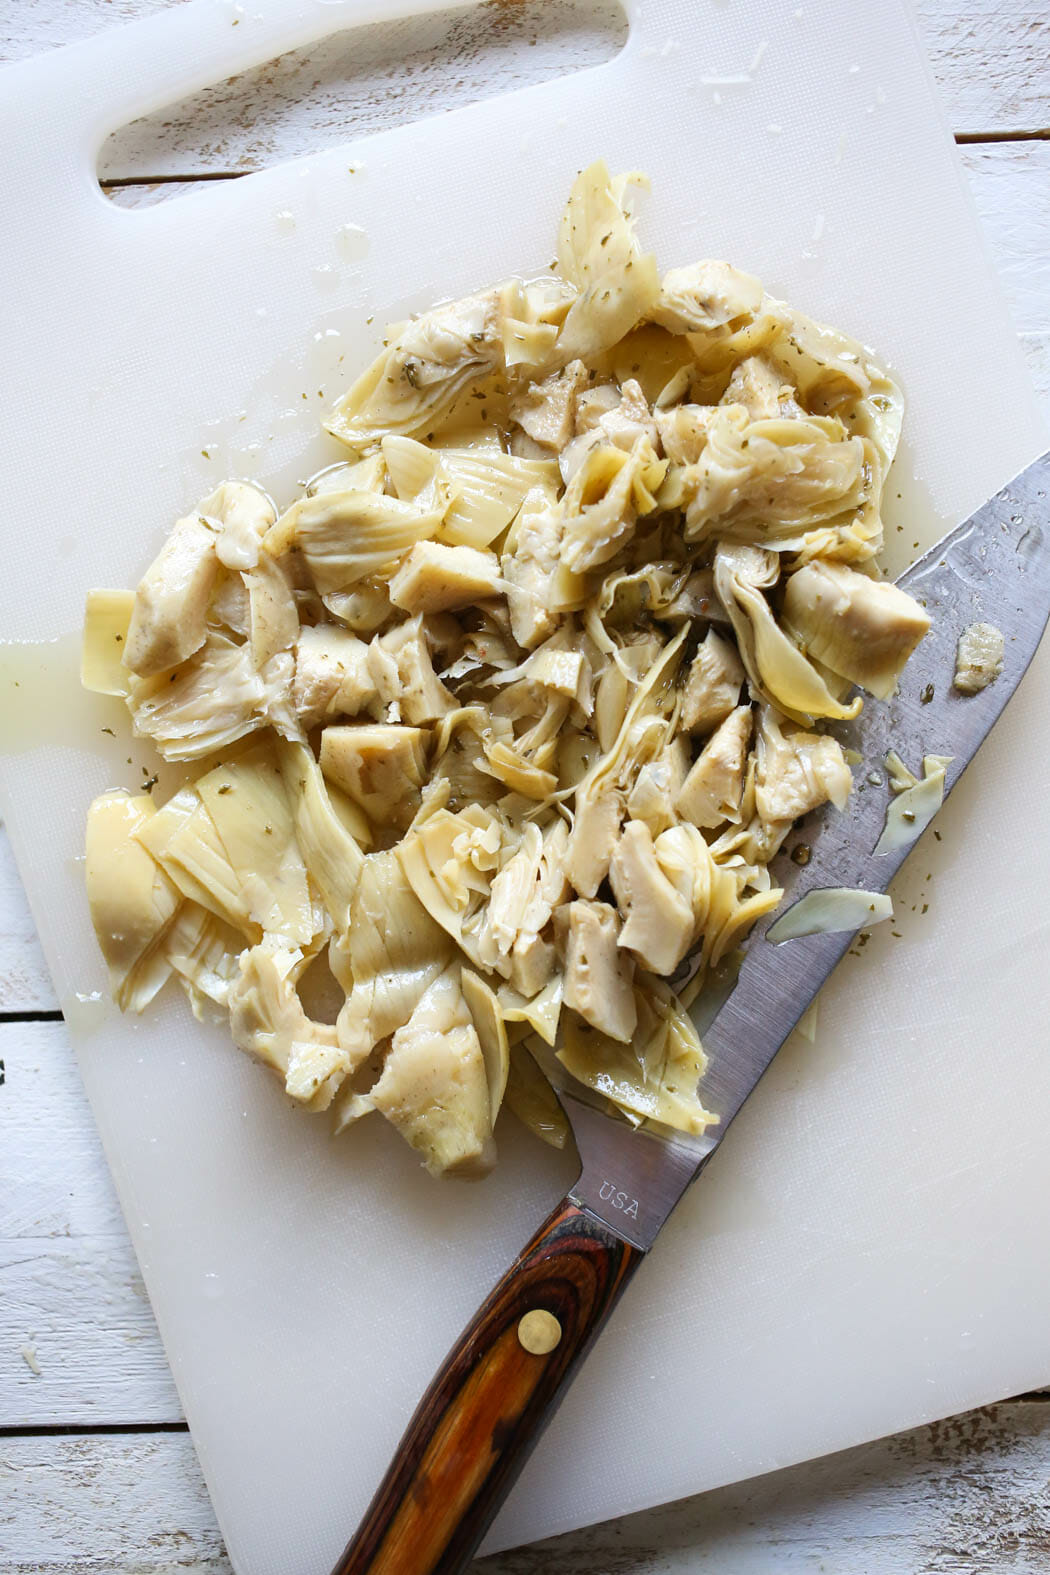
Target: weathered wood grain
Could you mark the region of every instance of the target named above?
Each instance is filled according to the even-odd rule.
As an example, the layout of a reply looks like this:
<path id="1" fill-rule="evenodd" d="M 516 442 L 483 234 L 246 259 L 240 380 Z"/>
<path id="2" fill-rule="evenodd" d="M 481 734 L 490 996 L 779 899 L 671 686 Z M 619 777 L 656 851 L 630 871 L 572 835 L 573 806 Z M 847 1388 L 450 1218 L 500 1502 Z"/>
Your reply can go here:
<path id="1" fill-rule="evenodd" d="M 0 1089 L 0 1428 L 179 1421 L 181 1411 L 131 1245 L 128 1240 L 66 1034 L 62 1023 L 0 1023 L 0 1059 L 4 1064 L 4 1081 Z"/>
<path id="2" fill-rule="evenodd" d="M 644 1256 L 601 1221 L 567 1198 L 555 1207 L 464 1329 L 416 1408 L 385 1476 L 333 1575 L 457 1575 L 465 1558 L 477 1549 L 528 1457 L 544 1425 Z M 540 1349 L 522 1336 L 528 1318 L 554 1325 L 542 1331 L 548 1342 Z"/>
<path id="3" fill-rule="evenodd" d="M 953 130 L 958 134 L 973 135 L 1029 131 L 1050 126 L 1050 103 L 1047 92 L 1047 59 L 1050 52 L 1050 16 L 1044 0 L 972 0 L 964 5 L 957 0 L 914 0 L 921 33 Z"/>
<path id="4" fill-rule="evenodd" d="M 0 1013 L 57 1009 L 57 1002 L 4 828 L 0 824 Z"/>
<path id="5" fill-rule="evenodd" d="M 484 6 L 477 17 L 421 21 L 389 30 L 386 45 L 375 28 L 287 56 L 276 65 L 210 89 L 193 108 L 160 117 L 120 136 L 107 152 L 106 173 L 132 169 L 139 174 L 232 167 L 254 147 L 256 156 L 270 162 L 321 147 L 345 136 L 348 125 L 360 129 L 396 124 L 420 114 L 426 97 L 439 96 L 443 104 L 506 89 L 566 69 L 573 51 L 612 54 L 618 34 L 615 0 L 518 0 L 514 3 Z M 1050 118 L 1043 74 L 1050 41 L 1050 21 L 1043 0 L 978 0 L 964 8 L 955 0 L 919 0 L 915 9 L 952 128 L 961 135 L 1014 133 L 1046 127 Z M 0 59 L 18 59 L 164 7 L 168 0 L 11 0 L 0 11 Z M 540 28 L 545 40 L 515 62 L 512 42 Z M 445 40 L 431 65 L 419 55 L 444 29 Z M 409 56 L 403 72 L 390 72 L 399 47 Z M 603 18 L 587 44 L 582 19 Z M 456 60 L 450 40 L 462 53 Z"/>
<path id="6" fill-rule="evenodd" d="M 1014 1401 L 754 1480 L 479 1561 L 472 1575 L 692 1575 L 991 1575 L 1045 1575 L 1050 1565 L 1050 1407 Z M 175 1575 L 231 1575 L 188 1435 L 170 1434 L 0 1439 L 0 1575 Z"/>

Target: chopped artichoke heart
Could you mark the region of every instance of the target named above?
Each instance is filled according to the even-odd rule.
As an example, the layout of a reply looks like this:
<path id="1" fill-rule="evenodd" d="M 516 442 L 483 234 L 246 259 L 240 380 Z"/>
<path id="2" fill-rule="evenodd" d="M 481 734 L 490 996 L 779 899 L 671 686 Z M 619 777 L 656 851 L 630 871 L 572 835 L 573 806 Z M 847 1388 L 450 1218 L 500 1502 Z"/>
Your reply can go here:
<path id="1" fill-rule="evenodd" d="M 351 1053 L 354 1068 L 366 1059 L 376 1044 L 407 1022 L 424 992 L 447 967 L 453 951 L 452 943 L 414 894 L 392 849 L 365 856 L 354 892 L 346 937 L 332 954 L 333 970 L 349 992 L 337 1022 L 339 1042 Z"/>
<path id="2" fill-rule="evenodd" d="M 95 799 L 88 815 L 86 850 L 86 882 L 93 926 L 108 969 L 112 993 L 122 1010 L 142 1011 L 170 973 L 170 966 L 162 957 L 160 969 L 153 965 L 181 900 L 178 889 L 134 834 L 157 813 L 149 796 L 110 792 Z"/>
<path id="3" fill-rule="evenodd" d="M 559 1151 L 569 1142 L 570 1130 L 563 1110 L 548 1081 L 523 1042 L 510 1046 L 509 1069 L 504 1102 L 520 1122 L 544 1142 Z"/>
<path id="4" fill-rule="evenodd" d="M 420 729 L 391 724 L 326 727 L 322 734 L 319 760 L 321 771 L 360 807 L 371 822 L 380 825 L 390 822 L 406 825 L 414 813 L 419 801 L 419 791 L 425 776 L 425 736 Z"/>
<path id="5" fill-rule="evenodd" d="M 451 969 L 438 977 L 420 998 L 407 1023 L 395 1032 L 381 1077 L 370 1093 L 375 1106 L 422 1156 L 431 1174 L 482 1175 L 494 1162 L 490 1088 L 481 1044 L 460 986 L 457 970 Z"/>
<path id="6" fill-rule="evenodd" d="M 429 541 L 416 543 L 390 582 L 390 596 L 393 604 L 412 613 L 433 613 L 472 606 L 478 601 L 497 594 L 500 588 L 498 558 L 492 553 L 468 546 Z"/>
<path id="7" fill-rule="evenodd" d="M 930 622 L 924 609 L 877 574 L 884 490 L 901 431 L 901 392 L 863 346 L 771 297 L 753 276 L 711 258 L 660 273 L 636 236 L 627 190 L 645 182 L 595 162 L 573 182 L 557 236 L 557 261 L 537 279 L 512 278 L 389 327 L 376 358 L 341 393 L 325 425 L 347 452 L 275 504 L 255 482 L 227 480 L 176 522 L 135 590 L 89 593 L 81 664 L 84 686 L 124 702 L 134 734 L 182 768 L 174 792 L 103 795 L 89 811 L 87 876 L 91 911 L 118 1005 L 137 1012 L 174 976 L 200 1021 L 227 1020 L 233 1041 L 280 1076 L 286 1094 L 348 1132 L 365 1114 L 381 1115 L 436 1174 L 480 1174 L 494 1162 L 493 1127 L 504 1103 L 542 1140 L 563 1147 L 570 1128 L 544 1073 L 553 1058 L 635 1127 L 649 1121 L 698 1135 L 714 1120 L 698 1097 L 705 1057 L 688 1011 L 726 995 L 751 928 L 783 899 L 772 862 L 801 815 L 845 807 L 858 757 L 823 728 L 861 710 L 853 685 L 886 698 Z M 900 849 L 922 830 L 940 802 L 947 760 L 927 756 L 921 782 L 891 757 L 892 802 L 878 852 Z M 768 931 L 771 939 L 870 924 L 891 910 L 881 893 L 812 892 Z M 977 624 L 960 641 L 955 687 L 973 694 L 1001 670 L 1002 637 Z"/>
<path id="8" fill-rule="evenodd" d="M 979 693 L 998 677 L 1002 671 L 1005 646 L 1001 631 L 989 623 L 980 622 L 970 625 L 961 635 L 958 642 L 953 687 L 962 694 L 971 695 Z"/>
<path id="9" fill-rule="evenodd" d="M 611 180 L 605 163 L 598 161 L 582 171 L 571 190 L 558 235 L 558 263 L 561 276 L 579 291 L 562 326 L 557 346 L 565 358 L 588 358 L 609 348 L 647 315 L 659 296 L 660 284 L 654 256 L 640 252 L 624 203 L 624 192 L 630 183 L 644 183 L 644 177 L 630 175 Z"/>
<path id="10" fill-rule="evenodd" d="M 357 452 L 392 432 L 414 437 L 443 423 L 459 398 L 504 364 L 505 350 L 497 325 L 498 291 L 492 291 L 434 308 L 403 327 L 335 407 L 326 425 L 332 434 Z"/>
<path id="11" fill-rule="evenodd" d="M 767 929 L 766 939 L 777 944 L 809 935 L 853 931 L 864 929 L 893 917 L 893 906 L 890 897 L 884 893 L 842 887 L 816 889 L 808 892 Z"/>
<path id="12" fill-rule="evenodd" d="M 129 693 L 130 675 L 123 661 L 123 657 L 134 601 L 134 593 L 121 590 L 91 590 L 87 594 L 81 653 L 81 684 L 89 691 L 106 695 L 125 697 Z"/>
<path id="13" fill-rule="evenodd" d="M 311 751 L 304 745 L 282 741 L 278 746 L 278 756 L 286 798 L 291 809 L 297 841 L 306 871 L 339 933 L 348 929 L 350 908 L 364 858 L 360 843 L 368 838 L 368 825 L 345 798 L 340 802 L 339 789 L 329 785 Z"/>
<path id="14" fill-rule="evenodd" d="M 923 779 L 914 779 L 892 798 L 887 808 L 885 825 L 873 852 L 877 855 L 894 852 L 911 845 L 929 826 L 943 803 L 946 772 L 954 757 L 927 755 L 923 761 Z"/>
<path id="15" fill-rule="evenodd" d="M 441 511 L 420 509 L 391 497 L 360 491 L 324 493 L 298 500 L 285 517 L 295 547 L 300 551 L 319 594 L 343 593 L 372 577 L 385 575 L 416 542 L 434 536 L 442 523 Z"/>
<path id="16" fill-rule="evenodd" d="M 567 1021 L 558 1058 L 574 1077 L 597 1092 L 630 1117 L 657 1122 L 698 1136 L 719 1119 L 701 1105 L 696 1089 L 706 1066 L 706 1058 L 691 1019 L 681 1010 L 672 992 L 654 980 L 650 991 L 637 990 L 638 1029 L 629 1044 L 620 1043 L 573 1019 Z"/>
<path id="17" fill-rule="evenodd" d="M 900 672 L 931 624 L 929 616 L 912 597 L 889 582 L 880 582 L 840 564 L 809 562 L 788 579 L 784 597 L 784 621 L 806 652 L 827 667 L 884 700 L 894 693 Z"/>

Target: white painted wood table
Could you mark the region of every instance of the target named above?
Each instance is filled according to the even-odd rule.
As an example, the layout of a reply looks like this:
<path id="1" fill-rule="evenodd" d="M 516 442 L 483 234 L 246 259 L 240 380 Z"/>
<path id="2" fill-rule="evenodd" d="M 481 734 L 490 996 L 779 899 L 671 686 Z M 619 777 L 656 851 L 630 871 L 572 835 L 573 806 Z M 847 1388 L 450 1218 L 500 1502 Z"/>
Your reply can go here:
<path id="1" fill-rule="evenodd" d="M 0 1574 L 227 1575 L 229 1569 L 8 849 L 0 830 Z M 653 1575 L 702 1570 L 713 1575 L 770 1575 L 817 1568 L 838 1575 L 1043 1575 L 1050 1570 L 1050 1391 L 1017 1399 L 836 1456 L 484 1561 L 486 1575 L 528 1575 L 550 1567 L 590 1575 Z M 223 178 L 375 128 L 415 118 L 437 103 L 461 102 L 611 55 L 620 37 L 614 0 L 493 0 L 480 9 L 342 37 L 216 87 L 189 104 L 124 130 L 107 145 L 100 175 L 114 200 L 139 204 L 169 199 L 194 180 Z M 1040 0 L 919 0 L 922 26 L 991 248 L 999 266 L 1045 407 L 1050 416 L 1050 6 Z M 0 59 L 21 58 L 144 13 L 172 0 L 0 0 Z"/>

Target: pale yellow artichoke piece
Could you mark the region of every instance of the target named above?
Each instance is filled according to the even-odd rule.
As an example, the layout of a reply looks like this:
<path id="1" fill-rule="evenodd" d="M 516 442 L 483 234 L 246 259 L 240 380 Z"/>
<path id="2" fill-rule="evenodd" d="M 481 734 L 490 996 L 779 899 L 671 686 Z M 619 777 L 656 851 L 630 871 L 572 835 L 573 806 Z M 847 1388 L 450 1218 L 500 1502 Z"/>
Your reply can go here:
<path id="1" fill-rule="evenodd" d="M 443 468 L 452 497 L 440 531 L 441 539 L 478 548 L 487 547 L 509 527 L 527 495 L 537 489 L 553 505 L 560 487 L 560 475 L 556 463 L 542 459 L 532 459 L 496 453 L 476 453 L 449 448 L 443 454 Z"/>
<path id="2" fill-rule="evenodd" d="M 258 562 L 262 541 L 275 520 L 275 510 L 271 500 L 258 486 L 249 482 L 230 480 L 223 483 L 199 505 L 197 512 L 216 532 L 216 551 L 220 562 L 231 571 L 244 571 L 254 568 Z"/>
<path id="3" fill-rule="evenodd" d="M 496 994 L 505 1021 L 509 1024 L 526 1024 L 548 1047 L 556 1043 L 563 1001 L 563 979 L 560 973 L 554 975 L 539 993 L 529 999 L 523 996 L 508 983 L 501 984 Z"/>
<path id="4" fill-rule="evenodd" d="M 628 819 L 644 821 L 654 838 L 676 822 L 679 802 L 689 769 L 689 758 L 685 740 L 679 735 L 672 739 L 655 758 L 642 764 L 627 797 L 626 810 Z"/>
<path id="5" fill-rule="evenodd" d="M 621 795 L 611 787 L 578 788 L 574 802 L 574 823 L 567 847 L 565 863 L 566 873 L 575 890 L 584 897 L 593 898 L 608 873 L 612 850 L 617 841 L 624 808 Z"/>
<path id="6" fill-rule="evenodd" d="M 499 820 L 490 810 L 474 805 L 454 814 L 442 808 L 414 823 L 396 849 L 404 874 L 421 904 L 476 965 L 481 963 L 473 932 L 464 926 L 478 910 L 480 902 L 488 897 L 492 877 L 498 867 L 502 843 Z"/>
<path id="7" fill-rule="evenodd" d="M 515 279 L 503 285 L 499 292 L 501 337 L 503 342 L 505 365 L 509 368 L 528 367 L 535 372 L 550 361 L 561 325 L 576 295 L 576 290 L 562 279 L 542 278 L 527 284 Z"/>
<path id="8" fill-rule="evenodd" d="M 550 771 L 527 759 L 511 745 L 500 740 L 483 742 L 484 764 L 479 759 L 478 768 L 490 773 L 512 791 L 532 800 L 542 803 L 553 797 L 558 789 L 558 778 Z"/>
<path id="9" fill-rule="evenodd" d="M 326 1110 L 350 1068 L 350 1058 L 338 1043 L 335 1028 L 308 1018 L 294 985 L 306 961 L 300 951 L 285 947 L 270 935 L 263 942 L 242 954 L 237 975 L 230 987 L 228 996 L 231 1032 L 236 1044 L 280 1075 L 290 1096 L 314 1110 Z"/>
<path id="10" fill-rule="evenodd" d="M 239 958 L 245 947 L 243 935 L 195 901 L 183 900 L 165 937 L 164 951 L 172 970 L 178 977 L 186 993 L 195 1017 L 200 1021 L 223 1020 L 222 1015 L 228 1008 L 229 988 L 239 969 Z"/>
<path id="11" fill-rule="evenodd" d="M 210 637 L 203 648 L 171 673 L 132 680 L 127 701 L 136 736 L 149 739 L 166 759 L 174 761 L 196 760 L 224 748 L 267 724 L 271 713 L 285 703 L 294 667 L 289 653 L 280 653 L 260 672 L 252 660 L 250 647 Z"/>
<path id="12" fill-rule="evenodd" d="M 647 462 L 645 478 L 649 490 L 655 492 L 663 481 L 666 468 L 657 453 L 658 432 L 657 425 L 640 384 L 633 376 L 618 386 L 614 383 L 599 384 L 589 387 L 576 397 L 576 437 L 562 451 L 559 457 L 561 475 L 567 485 L 572 482 L 591 454 L 598 449 L 612 446 L 630 454 L 640 443 Z"/>
<path id="13" fill-rule="evenodd" d="M 558 454 L 567 446 L 575 431 L 576 401 L 578 394 L 588 383 L 588 371 L 583 361 L 577 359 L 552 374 L 543 381 L 531 383 L 518 395 L 511 408 L 512 419 L 533 442 Z"/>
<path id="14" fill-rule="evenodd" d="M 304 627 L 299 633 L 295 646 L 295 671 L 291 689 L 291 701 L 302 725 L 307 729 L 340 716 L 355 716 L 373 706 L 378 701 L 378 694 L 369 670 L 368 645 L 348 629 L 328 624 Z"/>
<path id="15" fill-rule="evenodd" d="M 636 988 L 638 1026 L 630 1044 L 619 1043 L 575 1018 L 567 1019 L 558 1058 L 577 1080 L 604 1096 L 636 1123 L 650 1119 L 697 1136 L 719 1118 L 704 1108 L 698 1096 L 698 1083 L 708 1065 L 695 1027 L 673 993 L 654 979 Z"/>
<path id="16" fill-rule="evenodd" d="M 641 252 L 623 201 L 628 184 L 644 184 L 644 178 L 632 174 L 611 179 L 605 163 L 599 160 L 582 171 L 573 186 L 559 227 L 558 260 L 560 275 L 580 292 L 568 311 L 557 345 L 566 360 L 577 357 L 587 360 L 612 346 L 649 314 L 661 291 L 655 257 Z"/>
<path id="17" fill-rule="evenodd" d="M 369 1095 L 375 1106 L 422 1157 L 431 1175 L 480 1175 L 490 1170 L 496 1158 L 492 1135 L 491 1096 L 481 1044 L 459 985 L 458 969 L 450 968 L 431 984 L 419 1000 L 406 1024 L 396 1030 L 380 1077 Z"/>
<path id="18" fill-rule="evenodd" d="M 761 282 L 721 260 L 704 260 L 691 265 L 670 270 L 663 278 L 658 296 L 647 313 L 651 319 L 674 334 L 705 333 L 753 319 L 762 306 L 764 294 Z"/>
<path id="19" fill-rule="evenodd" d="M 753 690 L 791 718 L 805 726 L 814 718 L 853 719 L 861 710 L 862 700 L 858 696 L 848 705 L 841 704 L 831 692 L 822 676 L 777 624 L 771 608 L 760 587 L 773 584 L 778 574 L 776 555 L 746 546 L 730 546 L 721 542 L 716 551 L 714 568 L 716 593 L 730 619 L 737 637 L 738 649 Z"/>
<path id="20" fill-rule="evenodd" d="M 504 1103 L 518 1120 L 545 1143 L 558 1150 L 563 1149 L 570 1137 L 569 1124 L 549 1082 L 524 1044 L 511 1044 L 509 1072 Z"/>
<path id="21" fill-rule="evenodd" d="M 625 959 L 617 945 L 620 928 L 619 916 L 609 904 L 577 899 L 568 905 L 564 991 L 564 1004 L 576 1012 L 595 1029 L 617 1041 L 629 1043 L 637 1025 L 637 1011 L 633 988 L 634 966 L 632 959 Z"/>
<path id="22" fill-rule="evenodd" d="M 331 465 L 315 475 L 308 483 L 305 490 L 311 497 L 326 492 L 365 491 L 380 493 L 385 491 L 388 475 L 384 455 L 380 452 L 371 454 L 361 460 Z"/>
<path id="23" fill-rule="evenodd" d="M 676 808 L 683 818 L 699 828 L 713 829 L 728 821 L 739 822 L 747 755 L 752 729 L 752 714 L 749 706 L 739 706 L 723 720 L 691 767 L 676 797 Z"/>
<path id="24" fill-rule="evenodd" d="M 417 541 L 434 536 L 442 523 L 443 509 L 424 511 L 400 500 L 372 492 L 354 491 L 325 493 L 296 500 L 278 523 L 288 534 L 292 544 L 301 551 L 316 588 L 322 596 L 345 592 L 377 575 L 386 575 Z"/>
<path id="25" fill-rule="evenodd" d="M 639 437 L 629 452 L 614 445 L 601 445 L 592 449 L 573 478 L 561 503 L 565 521 L 560 543 L 560 559 L 572 574 L 583 574 L 604 563 L 631 540 L 639 516 L 652 511 L 656 505 L 655 494 L 666 472 L 666 462 L 658 459 L 647 436 Z"/>
<path id="26" fill-rule="evenodd" d="M 219 569 L 215 530 L 196 513 L 178 520 L 157 557 L 147 570 L 137 588 L 124 651 L 124 665 L 139 677 L 151 677 L 179 664 L 202 647 L 206 639 L 208 607 Z"/>
<path id="27" fill-rule="evenodd" d="M 498 291 L 492 290 L 439 306 L 402 326 L 391 342 L 337 403 L 325 425 L 331 434 L 357 452 L 392 432 L 413 436 L 426 433 L 448 420 L 454 407 L 469 390 L 505 365 L 505 351 L 501 332 Z"/>
<path id="28" fill-rule="evenodd" d="M 369 821 L 376 825 L 407 826 L 418 806 L 421 786 L 425 778 L 425 734 L 418 728 L 396 724 L 361 724 L 325 727 L 321 737 L 320 767 L 325 776 L 348 795 L 364 812 Z"/>
<path id="29" fill-rule="evenodd" d="M 594 725 L 599 745 L 604 752 L 612 748 L 625 719 L 629 695 L 629 681 L 621 666 L 616 661 L 610 661 L 602 673 L 597 683 L 595 695 Z"/>
<path id="30" fill-rule="evenodd" d="M 81 652 L 81 682 L 84 688 L 92 692 L 112 696 L 127 696 L 131 676 L 122 660 L 134 602 L 134 593 L 129 591 L 96 589 L 87 593 Z"/>
<path id="31" fill-rule="evenodd" d="M 953 686 L 959 692 L 968 695 L 978 694 L 1002 673 L 1005 644 L 1002 632 L 994 626 L 985 622 L 977 622 L 967 627 L 959 637 Z"/>
<path id="32" fill-rule="evenodd" d="M 136 828 L 135 837 L 156 860 L 185 897 L 198 904 L 244 936 L 249 945 L 261 940 L 261 927 L 251 918 L 246 894 L 213 821 L 194 787 L 187 787 L 178 791 L 159 811 Z"/>
<path id="33" fill-rule="evenodd" d="M 526 495 L 536 487 L 553 503 L 560 485 L 558 465 L 552 460 L 521 458 L 503 453 L 499 447 L 441 445 L 433 448 L 406 437 L 390 436 L 383 440 L 383 450 L 397 496 L 421 509 L 442 508 L 444 512 L 439 538 L 449 542 L 484 549 L 508 528 Z"/>
<path id="34" fill-rule="evenodd" d="M 768 706 L 761 708 L 756 753 L 755 799 L 758 812 L 764 821 L 794 820 L 830 801 L 840 810 L 844 808 L 852 787 L 852 777 L 840 744 L 830 736 L 795 729 L 784 730 L 774 711 Z"/>
<path id="35" fill-rule="evenodd" d="M 163 941 L 181 901 L 178 890 L 147 850 L 135 838 L 136 831 L 157 813 L 149 796 L 110 792 L 95 799 L 88 812 L 85 875 L 92 922 L 108 971 L 111 994 L 122 1011 L 142 1012 L 172 971 L 163 953 Z"/>
<path id="36" fill-rule="evenodd" d="M 946 772 L 954 757 L 928 755 L 923 759 L 923 779 L 913 779 L 888 805 L 884 829 L 874 850 L 875 854 L 880 855 L 909 846 L 927 829 L 943 803 Z"/>
<path id="37" fill-rule="evenodd" d="M 307 873 L 296 838 L 293 815 L 279 765 L 270 746 L 255 746 L 238 758 L 214 768 L 196 782 L 196 790 L 209 815 L 241 887 L 245 909 L 253 923 L 292 946 L 307 946 L 317 932 Z"/>
<path id="38" fill-rule="evenodd" d="M 694 935 L 694 919 L 692 909 L 662 871 L 656 857 L 649 828 L 641 821 L 629 821 L 624 827 L 611 855 L 609 878 L 623 922 L 618 941 L 619 946 L 632 953 L 644 968 L 661 975 L 671 974 L 687 952 Z"/>
<path id="39" fill-rule="evenodd" d="M 366 855 L 352 899 L 347 935 L 331 947 L 332 969 L 349 994 L 337 1022 L 340 1043 L 350 1051 L 354 1069 L 363 1063 L 378 1043 L 407 1022 L 423 993 L 450 961 L 454 945 L 416 897 L 405 876 L 395 849 Z"/>
<path id="40" fill-rule="evenodd" d="M 697 460 L 684 473 L 687 539 L 696 542 L 715 536 L 786 550 L 803 548 L 807 534 L 820 527 L 850 524 L 870 501 L 872 480 L 865 443 L 834 418 L 781 416 L 753 420 L 743 404 L 720 407 L 707 421 L 704 446 Z M 873 535 L 872 551 L 877 550 L 878 538 Z M 880 530 L 876 517 L 872 532 Z"/>
<path id="41" fill-rule="evenodd" d="M 501 588 L 499 561 L 494 553 L 466 546 L 427 541 L 416 543 L 389 582 L 390 596 L 393 604 L 412 614 L 426 614 L 468 607 L 498 594 Z"/>
<path id="42" fill-rule="evenodd" d="M 292 592 L 282 567 L 266 553 L 259 553 L 256 565 L 242 575 L 248 593 L 250 612 L 250 637 L 252 660 L 257 669 L 262 669 L 278 653 L 290 651 L 295 644 L 300 629 L 298 612 Z"/>
<path id="43" fill-rule="evenodd" d="M 519 845 L 511 851 L 492 880 L 482 925 L 477 938 L 478 954 L 484 967 L 510 977 L 510 952 L 523 929 L 538 931 L 550 916 L 553 901 L 536 924 L 529 923 L 531 908 L 539 893 L 543 871 L 544 839 L 540 828 L 533 820 L 522 827 Z"/>
<path id="44" fill-rule="evenodd" d="M 766 939 L 775 944 L 814 934 L 833 933 L 865 929 L 893 917 L 893 904 L 888 894 L 851 888 L 822 888 L 808 892 L 766 930 Z"/>
<path id="45" fill-rule="evenodd" d="M 371 636 L 391 619 L 393 611 L 389 600 L 388 587 L 384 581 L 358 583 L 351 591 L 330 593 L 322 597 L 323 604 L 334 619 L 360 636 Z"/>
<path id="46" fill-rule="evenodd" d="M 505 1021 L 496 995 L 481 976 L 464 967 L 461 971 L 461 989 L 481 1046 L 490 1098 L 490 1124 L 494 1126 L 505 1095 L 510 1069 L 509 1045 Z"/>
<path id="47" fill-rule="evenodd" d="M 351 903 L 363 863 L 362 843 L 367 845 L 371 839 L 368 823 L 358 809 L 333 785 L 329 785 L 308 746 L 280 740 L 276 747 L 286 795 L 291 808 L 296 839 L 307 872 L 338 932 L 348 929 Z"/>
<path id="48" fill-rule="evenodd" d="M 660 870 L 692 912 L 694 937 L 702 937 L 699 961 L 701 971 L 717 964 L 736 938 L 746 930 L 762 912 L 777 904 L 781 893 L 767 888 L 757 895 L 762 900 L 755 906 L 752 898 L 741 899 L 742 878 L 750 872 L 738 870 L 739 856 L 722 866 L 716 858 L 717 843 L 709 847 L 702 833 L 693 825 L 686 823 L 666 830 L 655 840 L 654 851 Z"/>
<path id="49" fill-rule="evenodd" d="M 382 703 L 391 708 L 387 713 L 389 719 L 400 719 L 414 726 L 436 721 L 456 710 L 455 698 L 437 676 L 434 670 L 425 623 L 419 614 L 374 639 L 369 646 L 368 669 Z"/>
<path id="50" fill-rule="evenodd" d="M 795 398 L 797 390 L 780 369 L 765 355 L 748 356 L 735 366 L 726 389 L 719 402 L 723 406 L 738 405 L 743 407 L 752 421 L 772 419 L 804 419 L 806 414 Z"/>
<path id="51" fill-rule="evenodd" d="M 691 664 L 682 695 L 681 726 L 690 732 L 707 733 L 725 721 L 737 706 L 745 677 L 744 669 L 734 648 L 711 627 L 701 643 Z"/>
<path id="52" fill-rule="evenodd" d="M 877 581 L 837 563 L 811 562 L 790 577 L 785 587 L 783 621 L 803 649 L 826 667 L 884 700 L 893 695 L 905 664 L 930 627 L 930 616 L 911 596 L 889 581 Z"/>
<path id="53" fill-rule="evenodd" d="M 564 517 L 560 508 L 551 505 L 545 493 L 538 489 L 530 492 L 523 503 L 513 531 L 513 544 L 504 552 L 501 565 L 513 635 L 519 646 L 529 650 L 540 644 L 554 632 L 560 621 L 558 586 L 561 567 L 560 547 L 564 528 Z"/>
<path id="54" fill-rule="evenodd" d="M 202 647 L 206 639 L 208 609 L 221 562 L 231 569 L 253 568 L 257 560 L 259 540 L 273 519 L 272 505 L 262 492 L 250 483 L 226 482 L 204 500 L 193 513 L 179 519 L 137 588 L 124 653 L 125 666 L 141 677 L 151 677 L 183 662 Z"/>
<path id="55" fill-rule="evenodd" d="M 707 442 L 709 425 L 717 415 L 717 407 L 687 403 L 658 409 L 653 413 L 664 454 L 673 467 L 660 494 L 660 505 L 667 507 L 684 507 L 692 493 L 691 488 L 671 495 L 671 487 L 684 481 L 682 468 L 693 466 L 699 460 Z"/>

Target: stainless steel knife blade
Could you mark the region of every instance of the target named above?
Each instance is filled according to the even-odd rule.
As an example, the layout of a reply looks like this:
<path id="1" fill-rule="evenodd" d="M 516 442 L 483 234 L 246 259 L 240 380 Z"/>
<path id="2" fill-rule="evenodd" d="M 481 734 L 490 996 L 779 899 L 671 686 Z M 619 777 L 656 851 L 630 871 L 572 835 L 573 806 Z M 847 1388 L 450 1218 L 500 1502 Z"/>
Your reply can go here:
<path id="1" fill-rule="evenodd" d="M 841 812 L 828 805 L 808 818 L 798 837 L 812 851 L 804 867 L 783 853 L 775 865 L 775 877 L 786 893 L 778 912 L 753 930 L 735 986 L 701 1034 L 711 1062 L 703 1082 L 704 1103 L 720 1118 L 700 1139 L 645 1126 L 636 1132 L 610 1116 L 555 1063 L 544 1067 L 555 1080 L 575 1132 L 584 1168 L 571 1197 L 632 1243 L 646 1250 L 676 1203 L 725 1136 L 728 1127 L 781 1046 L 850 945 L 856 932 L 813 935 L 775 945 L 765 940 L 767 926 L 808 891 L 833 886 L 883 891 L 918 843 L 888 854 L 875 855 L 890 795 L 888 787 L 866 785 Z M 882 768 L 889 749 L 917 768 L 925 754 L 952 755 L 944 791 L 949 795 L 1025 675 L 1050 616 L 1050 453 L 1043 455 L 917 561 L 896 583 L 927 606 L 933 625 L 906 668 L 897 694 L 887 702 L 868 699 L 857 721 L 833 728 L 842 743 L 862 756 L 858 777 Z M 984 690 L 971 697 L 953 689 L 957 643 L 963 631 L 976 621 L 996 625 L 1006 639 L 1002 674 Z"/>

